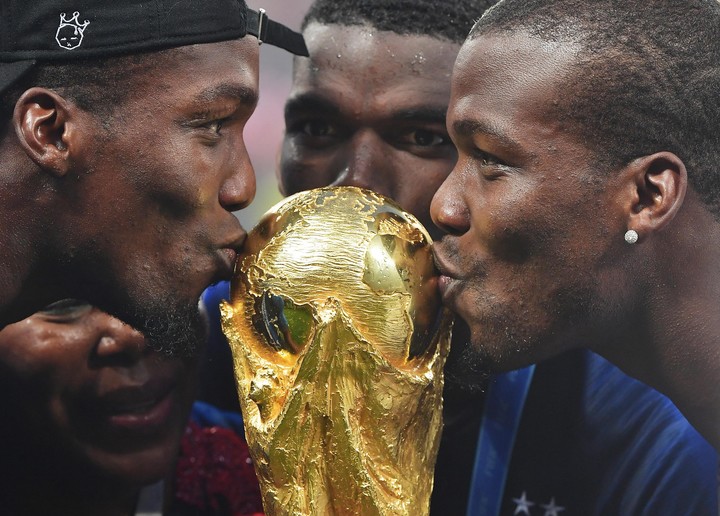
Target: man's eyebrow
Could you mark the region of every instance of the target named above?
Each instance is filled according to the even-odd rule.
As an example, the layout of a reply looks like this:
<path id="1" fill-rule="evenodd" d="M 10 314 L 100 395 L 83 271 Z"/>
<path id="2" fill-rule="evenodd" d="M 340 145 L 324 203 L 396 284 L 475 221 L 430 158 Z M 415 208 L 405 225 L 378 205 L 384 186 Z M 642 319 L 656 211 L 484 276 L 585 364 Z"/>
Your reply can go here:
<path id="1" fill-rule="evenodd" d="M 414 122 L 436 123 L 445 124 L 447 112 L 447 107 L 423 106 L 404 109 L 400 109 L 392 113 L 391 119 L 396 120 Z"/>
<path id="2" fill-rule="evenodd" d="M 472 120 L 462 119 L 453 122 L 452 127 L 456 135 L 464 137 L 471 137 L 477 135 L 487 136 L 491 139 L 499 143 L 512 151 L 522 155 L 526 154 L 521 145 L 510 137 L 496 125 L 477 120 Z"/>
<path id="3" fill-rule="evenodd" d="M 258 100 L 258 94 L 255 89 L 235 84 L 226 83 L 213 86 L 202 91 L 194 97 L 194 101 L 200 105 L 225 100 L 236 100 L 245 105 L 254 106 Z"/>
<path id="4" fill-rule="evenodd" d="M 326 98 L 316 94 L 310 93 L 306 93 L 289 99 L 285 106 L 285 116 L 287 117 L 295 113 L 308 111 L 320 113 L 326 116 L 341 116 L 341 111 L 337 105 Z M 391 120 L 425 122 L 445 124 L 447 107 L 423 106 L 404 109 L 400 109 L 392 113 L 390 117 Z"/>
<path id="5" fill-rule="evenodd" d="M 286 117 L 294 113 L 308 111 L 324 113 L 324 115 L 339 116 L 341 112 L 337 105 L 324 97 L 311 93 L 306 93 L 291 98 L 286 102 L 284 111 Z"/>

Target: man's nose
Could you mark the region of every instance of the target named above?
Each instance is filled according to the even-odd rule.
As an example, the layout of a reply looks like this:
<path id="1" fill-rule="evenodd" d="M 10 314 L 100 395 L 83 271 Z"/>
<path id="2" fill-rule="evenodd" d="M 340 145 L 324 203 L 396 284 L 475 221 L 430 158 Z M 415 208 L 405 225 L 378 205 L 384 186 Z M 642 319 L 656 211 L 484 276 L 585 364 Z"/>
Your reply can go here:
<path id="1" fill-rule="evenodd" d="M 256 191 L 256 181 L 255 172 L 243 140 L 241 139 L 234 154 L 227 160 L 224 166 L 225 170 L 225 178 L 221 185 L 219 193 L 219 201 L 222 207 L 229 211 L 236 211 L 246 207 L 253 201 Z"/>
<path id="2" fill-rule="evenodd" d="M 465 233 L 470 228 L 470 220 L 468 208 L 465 199 L 459 166 L 459 162 L 447 177 L 433 197 L 430 207 L 430 213 L 433 223 L 443 231 L 447 233 L 456 235 Z"/>
<path id="3" fill-rule="evenodd" d="M 393 184 L 391 170 L 391 163 L 387 143 L 375 132 L 369 129 L 364 129 L 356 132 L 351 139 L 346 152 L 344 167 L 332 185 L 353 186 L 368 189 L 389 197 L 393 197 Z"/>
<path id="4" fill-rule="evenodd" d="M 96 346 L 96 355 L 99 359 L 116 361 L 128 364 L 136 361 L 144 354 L 146 347 L 146 341 L 144 336 L 138 331 L 118 319 L 107 314 L 99 314 L 96 322 L 100 330 L 100 336 Z"/>

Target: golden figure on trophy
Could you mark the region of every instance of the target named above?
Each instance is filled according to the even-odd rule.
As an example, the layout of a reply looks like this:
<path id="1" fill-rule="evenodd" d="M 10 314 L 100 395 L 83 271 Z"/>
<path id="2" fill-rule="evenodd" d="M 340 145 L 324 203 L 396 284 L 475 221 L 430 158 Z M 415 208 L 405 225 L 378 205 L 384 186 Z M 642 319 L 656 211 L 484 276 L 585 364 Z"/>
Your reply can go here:
<path id="1" fill-rule="evenodd" d="M 236 378 L 251 455 L 255 463 L 266 512 L 271 515 L 301 514 L 332 515 L 427 515 L 442 421 L 442 368 L 449 348 L 451 320 L 440 304 L 431 249 L 431 239 L 421 224 L 391 201 L 375 193 L 351 187 L 330 187 L 296 194 L 271 209 L 249 235 L 245 253 L 239 257 L 231 287 L 231 302 L 222 306 L 223 328 L 232 348 Z"/>

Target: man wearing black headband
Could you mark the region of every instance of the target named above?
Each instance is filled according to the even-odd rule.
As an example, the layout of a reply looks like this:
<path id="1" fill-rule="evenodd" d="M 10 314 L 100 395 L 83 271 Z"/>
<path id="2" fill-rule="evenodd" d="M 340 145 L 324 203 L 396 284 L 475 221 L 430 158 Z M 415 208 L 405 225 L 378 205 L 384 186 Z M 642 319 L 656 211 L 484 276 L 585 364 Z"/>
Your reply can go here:
<path id="1" fill-rule="evenodd" d="M 1 0 L 0 9 L 0 138 L 1 180 L 0 323 L 4 326 L 59 298 L 83 298 L 116 315 L 146 333 L 151 341 L 170 342 L 168 352 L 190 352 L 201 324 L 197 306 L 199 296 L 206 286 L 230 275 L 237 250 L 243 243 L 246 234 L 231 212 L 245 207 L 255 195 L 255 178 L 243 140 L 243 128 L 254 110 L 258 94 L 258 41 L 275 44 L 297 54 L 307 54 L 302 37 L 247 7 L 242 0 L 152 0 L 43 0 L 30 4 L 14 0 Z"/>

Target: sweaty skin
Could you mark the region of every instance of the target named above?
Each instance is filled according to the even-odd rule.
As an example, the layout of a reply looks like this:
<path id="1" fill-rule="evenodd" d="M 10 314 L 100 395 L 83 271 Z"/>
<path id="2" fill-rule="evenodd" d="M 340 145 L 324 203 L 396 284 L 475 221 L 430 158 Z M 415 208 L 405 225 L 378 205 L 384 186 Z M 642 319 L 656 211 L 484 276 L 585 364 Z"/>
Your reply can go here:
<path id="1" fill-rule="evenodd" d="M 577 44 L 567 41 L 547 42 L 523 32 L 498 35 L 484 34 L 463 44 L 454 71 L 448 121 L 449 133 L 458 148 L 458 163 L 432 199 L 431 217 L 447 234 L 435 246 L 436 262 L 442 274 L 439 283 L 444 302 L 470 326 L 474 350 L 491 370 L 507 370 L 536 362 L 573 347 L 586 346 L 636 378 L 665 394 L 716 449 L 720 448 L 720 391 L 717 387 L 719 316 L 717 306 L 720 284 L 718 273 L 720 229 L 716 219 L 689 183 L 685 164 L 677 154 L 661 148 L 609 170 L 602 167 L 574 130 L 552 111 L 564 96 L 573 94 L 563 83 L 572 72 Z M 638 243 L 628 244 L 622 237 L 629 228 L 639 233 Z"/>
<path id="2" fill-rule="evenodd" d="M 286 195 L 321 186 L 344 185 L 368 188 L 394 199 L 401 207 L 417 216 L 434 237 L 438 235 L 428 215 L 428 207 L 433 194 L 447 175 L 456 158 L 456 152 L 446 133 L 445 116 L 450 93 L 449 78 L 459 45 L 426 36 L 403 36 L 362 26 L 342 26 L 311 23 L 304 32 L 311 58 L 295 60 L 292 89 L 285 110 L 286 132 L 283 144 L 279 174 L 281 191 Z"/>

